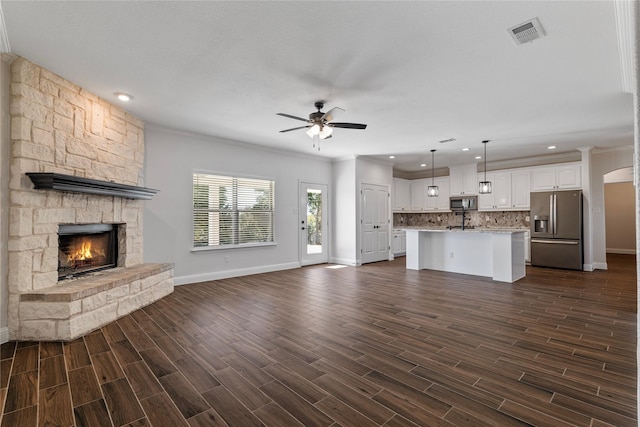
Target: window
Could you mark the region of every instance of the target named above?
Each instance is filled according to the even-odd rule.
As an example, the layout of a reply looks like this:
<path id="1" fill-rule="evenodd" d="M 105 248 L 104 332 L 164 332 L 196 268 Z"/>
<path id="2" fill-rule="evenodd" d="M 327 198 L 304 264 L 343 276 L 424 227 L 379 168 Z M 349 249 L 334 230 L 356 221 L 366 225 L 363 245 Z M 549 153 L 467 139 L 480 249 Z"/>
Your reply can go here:
<path id="1" fill-rule="evenodd" d="M 269 180 L 198 173 L 193 173 L 193 243 L 195 248 L 211 247 L 222 247 L 274 243 L 274 192 L 275 182 Z"/>

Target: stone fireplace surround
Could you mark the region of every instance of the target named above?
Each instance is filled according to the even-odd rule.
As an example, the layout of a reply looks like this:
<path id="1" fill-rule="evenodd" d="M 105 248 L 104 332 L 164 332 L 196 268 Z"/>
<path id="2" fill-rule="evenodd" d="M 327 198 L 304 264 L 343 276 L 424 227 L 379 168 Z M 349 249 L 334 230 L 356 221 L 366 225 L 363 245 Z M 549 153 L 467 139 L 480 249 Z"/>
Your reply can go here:
<path id="1" fill-rule="evenodd" d="M 72 340 L 173 292 L 173 264 L 144 264 L 142 250 L 142 230 L 143 200 L 108 194 L 90 194 L 65 191 L 36 189 L 26 173 L 51 173 L 136 187 L 142 185 L 144 149 L 144 125 L 141 120 L 26 59 L 18 57 L 11 64 L 10 112 L 11 116 L 11 143 L 9 197 L 8 283 L 9 287 L 8 320 L 9 338 L 13 340 Z M 116 268 L 79 278 L 58 282 L 58 224 L 85 224 L 89 223 L 119 224 L 119 254 Z"/>

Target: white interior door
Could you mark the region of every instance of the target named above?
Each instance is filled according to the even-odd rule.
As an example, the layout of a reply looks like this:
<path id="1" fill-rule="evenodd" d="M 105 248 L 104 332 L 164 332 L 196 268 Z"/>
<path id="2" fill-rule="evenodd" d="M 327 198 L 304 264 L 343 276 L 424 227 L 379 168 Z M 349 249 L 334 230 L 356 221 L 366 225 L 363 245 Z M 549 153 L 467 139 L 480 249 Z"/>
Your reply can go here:
<path id="1" fill-rule="evenodd" d="M 389 259 L 389 191 L 387 186 L 371 184 L 361 184 L 361 264 L 380 261 Z"/>
<path id="2" fill-rule="evenodd" d="M 301 182 L 299 198 L 300 206 L 299 210 L 300 214 L 299 223 L 300 261 L 302 265 L 308 265 L 328 262 L 328 239 L 329 231 L 327 225 L 327 216 L 328 212 L 327 197 L 327 185 Z"/>

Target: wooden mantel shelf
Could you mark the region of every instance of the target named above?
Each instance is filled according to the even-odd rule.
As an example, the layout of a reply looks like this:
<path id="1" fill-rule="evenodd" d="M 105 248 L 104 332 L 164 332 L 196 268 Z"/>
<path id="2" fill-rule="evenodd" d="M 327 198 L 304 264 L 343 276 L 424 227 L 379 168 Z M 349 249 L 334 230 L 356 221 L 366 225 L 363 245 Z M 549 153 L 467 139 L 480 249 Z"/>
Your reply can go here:
<path id="1" fill-rule="evenodd" d="M 26 174 L 32 181 L 36 189 L 54 190 L 112 196 L 117 196 L 132 199 L 143 199 L 148 200 L 152 198 L 159 190 L 104 181 L 56 173 L 41 173 L 31 172 Z"/>

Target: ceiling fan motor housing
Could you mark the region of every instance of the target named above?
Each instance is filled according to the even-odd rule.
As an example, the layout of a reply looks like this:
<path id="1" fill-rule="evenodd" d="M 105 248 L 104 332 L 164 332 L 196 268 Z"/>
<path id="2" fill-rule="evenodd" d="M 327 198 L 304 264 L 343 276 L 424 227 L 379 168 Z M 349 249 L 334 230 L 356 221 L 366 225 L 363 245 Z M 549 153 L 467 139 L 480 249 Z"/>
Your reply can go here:
<path id="1" fill-rule="evenodd" d="M 324 114 L 323 112 L 319 111 L 318 112 L 314 112 L 309 114 L 309 120 L 313 122 L 320 122 L 320 120 Z"/>

